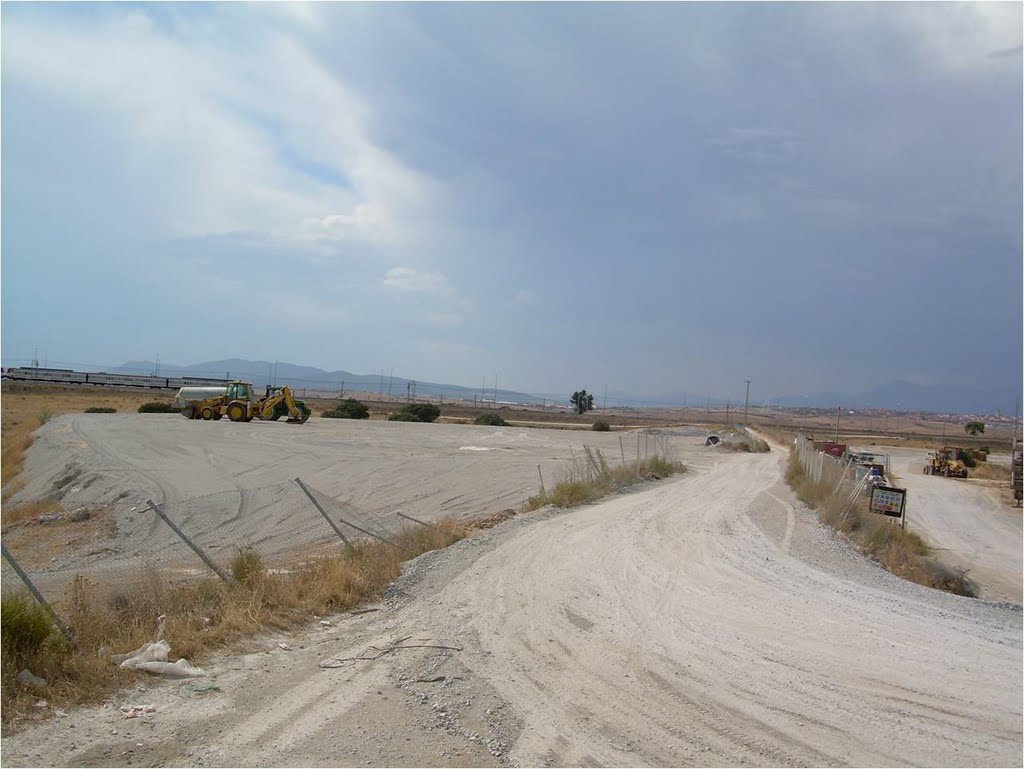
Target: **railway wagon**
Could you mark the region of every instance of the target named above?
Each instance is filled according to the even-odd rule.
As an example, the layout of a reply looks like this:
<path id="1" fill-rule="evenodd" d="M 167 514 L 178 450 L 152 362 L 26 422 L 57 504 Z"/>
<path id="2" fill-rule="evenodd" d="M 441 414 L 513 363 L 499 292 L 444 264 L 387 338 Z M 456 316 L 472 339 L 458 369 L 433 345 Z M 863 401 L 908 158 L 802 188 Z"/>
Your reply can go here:
<path id="1" fill-rule="evenodd" d="M 179 377 L 166 377 L 124 374 L 110 374 L 103 372 L 80 372 L 68 369 L 61 369 L 34 367 L 12 367 L 2 371 L 3 378 L 12 380 L 46 382 L 70 384 L 86 384 L 104 386 L 119 386 L 142 387 L 154 389 L 179 389 L 186 386 L 209 386 L 224 385 L 226 380 L 218 378 L 196 377 L 189 376 Z"/>

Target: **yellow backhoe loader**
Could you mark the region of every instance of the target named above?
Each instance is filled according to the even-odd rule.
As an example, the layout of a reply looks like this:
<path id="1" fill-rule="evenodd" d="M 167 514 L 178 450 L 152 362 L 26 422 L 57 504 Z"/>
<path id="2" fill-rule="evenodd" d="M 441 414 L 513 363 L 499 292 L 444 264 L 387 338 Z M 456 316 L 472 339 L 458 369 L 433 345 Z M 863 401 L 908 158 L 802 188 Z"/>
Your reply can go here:
<path id="1" fill-rule="evenodd" d="M 267 386 L 265 398 L 255 399 L 251 383 L 237 380 L 229 382 L 224 388 L 182 388 L 176 399 L 182 414 L 193 419 L 217 420 L 225 416 L 236 422 L 248 422 L 254 418 L 276 421 L 282 416 L 288 416 L 289 423 L 304 423 L 312 412 L 302 401 L 295 399 L 289 387 L 285 386 L 275 387 Z"/>

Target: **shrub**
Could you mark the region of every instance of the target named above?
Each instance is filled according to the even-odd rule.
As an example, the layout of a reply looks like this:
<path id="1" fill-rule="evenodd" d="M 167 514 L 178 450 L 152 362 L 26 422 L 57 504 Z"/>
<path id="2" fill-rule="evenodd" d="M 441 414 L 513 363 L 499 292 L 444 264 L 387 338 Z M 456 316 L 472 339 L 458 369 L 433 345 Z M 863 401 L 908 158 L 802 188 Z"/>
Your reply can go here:
<path id="1" fill-rule="evenodd" d="M 367 406 L 361 402 L 352 398 L 347 398 L 334 408 L 323 412 L 320 416 L 330 418 L 359 419 L 369 419 L 369 410 Z"/>
<path id="2" fill-rule="evenodd" d="M 138 407 L 138 413 L 177 413 L 177 410 L 172 403 L 155 401 L 144 403 Z"/>
<path id="3" fill-rule="evenodd" d="M 90 407 L 85 409 L 85 413 L 116 413 L 117 409 L 110 407 Z"/>
<path id="4" fill-rule="evenodd" d="M 439 407 L 433 404 L 425 403 L 418 403 L 414 404 L 409 404 L 388 416 L 388 421 L 421 422 L 432 422 L 441 415 Z"/>
<path id="5" fill-rule="evenodd" d="M 760 438 L 750 437 L 739 441 L 724 441 L 720 442 L 719 446 L 724 449 L 729 451 L 751 453 L 765 453 L 770 452 L 770 445 Z"/>
<path id="6" fill-rule="evenodd" d="M 479 425 L 502 426 L 507 426 L 508 423 L 496 412 L 487 412 L 477 417 L 474 421 L 474 424 Z"/>
<path id="7" fill-rule="evenodd" d="M 407 411 L 413 414 L 422 422 L 432 422 L 438 418 L 441 414 L 440 409 L 437 405 L 430 403 L 414 403 L 406 406 L 403 410 Z"/>
<path id="8" fill-rule="evenodd" d="M 414 413 L 404 410 L 402 410 L 395 412 L 386 417 L 388 421 L 410 422 L 422 422 Z"/>
<path id="9" fill-rule="evenodd" d="M 599 431 L 603 432 L 610 431 L 611 428 L 608 422 L 604 420 L 598 420 L 593 423 L 592 428 L 593 431 Z"/>
<path id="10" fill-rule="evenodd" d="M 240 548 L 231 562 L 231 574 L 239 584 L 250 586 L 259 578 L 264 575 L 265 571 L 261 556 L 255 549 L 247 548 Z"/>
<path id="11" fill-rule="evenodd" d="M 52 620 L 44 608 L 23 592 L 14 592 L 4 595 L 0 601 L 0 647 L 5 658 L 19 659 L 29 656 L 41 649 L 53 632 Z"/>

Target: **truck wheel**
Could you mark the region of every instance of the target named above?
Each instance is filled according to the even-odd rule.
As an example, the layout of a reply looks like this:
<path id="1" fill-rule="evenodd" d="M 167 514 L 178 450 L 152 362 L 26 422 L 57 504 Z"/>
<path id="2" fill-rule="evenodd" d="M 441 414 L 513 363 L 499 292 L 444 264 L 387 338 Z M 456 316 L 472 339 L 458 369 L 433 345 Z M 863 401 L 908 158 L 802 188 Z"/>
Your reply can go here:
<path id="1" fill-rule="evenodd" d="M 223 416 L 219 410 L 218 410 L 214 412 L 213 418 L 216 422 L 217 421 L 221 420 Z"/>
<path id="2" fill-rule="evenodd" d="M 210 407 L 204 407 L 200 413 L 200 417 L 204 420 L 208 421 L 213 419 L 213 409 Z"/>
<path id="3" fill-rule="evenodd" d="M 229 405 L 227 409 L 227 415 L 231 421 L 235 422 L 246 421 L 246 410 L 242 404 L 237 402 L 234 402 Z"/>

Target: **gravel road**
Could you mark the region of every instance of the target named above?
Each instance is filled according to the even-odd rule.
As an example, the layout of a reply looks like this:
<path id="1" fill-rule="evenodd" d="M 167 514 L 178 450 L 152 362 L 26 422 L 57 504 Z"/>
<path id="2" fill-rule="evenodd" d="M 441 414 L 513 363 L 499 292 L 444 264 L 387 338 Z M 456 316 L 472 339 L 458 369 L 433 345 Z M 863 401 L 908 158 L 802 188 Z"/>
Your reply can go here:
<path id="1" fill-rule="evenodd" d="M 683 452 L 692 472 L 582 509 L 526 515 L 412 563 L 376 613 L 335 618 L 293 638 L 260 638 L 253 653 L 207 661 L 210 678 L 200 684 L 153 682 L 109 704 L 48 721 L 3 741 L 4 765 L 462 765 L 707 765 L 1020 766 L 1022 762 L 1022 618 L 1020 606 L 960 598 L 901 581 L 857 555 L 798 504 L 783 484 L 780 455 L 728 455 L 700 449 L 694 440 Z M 119 717 L 118 705 L 152 703 L 157 712 L 129 722 Z"/>

